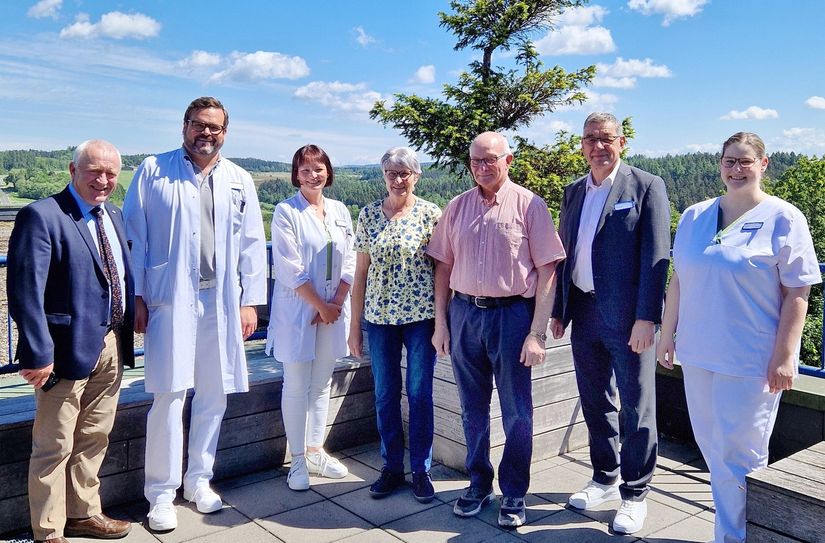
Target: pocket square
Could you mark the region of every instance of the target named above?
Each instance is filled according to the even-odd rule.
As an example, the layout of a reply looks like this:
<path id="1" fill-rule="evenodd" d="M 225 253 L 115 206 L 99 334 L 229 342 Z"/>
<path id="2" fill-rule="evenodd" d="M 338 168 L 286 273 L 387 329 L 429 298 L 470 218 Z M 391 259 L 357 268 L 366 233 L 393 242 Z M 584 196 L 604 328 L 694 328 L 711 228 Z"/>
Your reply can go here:
<path id="1" fill-rule="evenodd" d="M 635 204 L 635 202 L 631 201 L 624 201 L 622 202 L 617 202 L 614 207 L 614 211 L 619 211 L 632 208 Z"/>

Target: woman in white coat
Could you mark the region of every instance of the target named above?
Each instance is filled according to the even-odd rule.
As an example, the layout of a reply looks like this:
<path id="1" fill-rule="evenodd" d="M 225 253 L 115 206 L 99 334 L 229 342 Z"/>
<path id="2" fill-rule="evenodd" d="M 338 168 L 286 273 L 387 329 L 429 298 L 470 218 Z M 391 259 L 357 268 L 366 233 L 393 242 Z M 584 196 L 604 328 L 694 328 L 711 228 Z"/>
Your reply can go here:
<path id="1" fill-rule="evenodd" d="M 756 134 L 739 132 L 722 144 L 721 176 L 727 190 L 723 196 L 688 207 L 683 214 L 676 233 L 673 252 L 674 273 L 671 278 L 656 356 L 661 365 L 672 369 L 676 349 L 683 372 L 685 389 L 693 433 L 709 468 L 715 509 L 715 542 L 740 542 L 745 540 L 745 475 L 768 464 L 768 447 L 782 391 L 791 389 L 797 368 L 800 341 L 811 285 L 822 282 L 806 218 L 794 205 L 763 192 L 760 183 L 768 164 L 764 143 Z"/>
<path id="2" fill-rule="evenodd" d="M 347 468 L 322 449 L 330 399 L 331 379 L 336 360 L 347 355 L 347 334 L 349 326 L 349 293 L 355 269 L 352 221 L 346 206 L 341 202 L 323 197 L 323 189 L 333 183 L 334 175 L 328 155 L 316 145 L 306 145 L 295 153 L 292 163 L 292 184 L 300 189 L 294 196 L 278 204 L 274 210 L 272 222 L 272 246 L 275 276 L 266 351 L 284 364 L 282 411 L 292 463 L 287 479 L 288 487 L 294 490 L 307 490 L 310 484 L 309 473 L 338 479 L 348 474 Z"/>

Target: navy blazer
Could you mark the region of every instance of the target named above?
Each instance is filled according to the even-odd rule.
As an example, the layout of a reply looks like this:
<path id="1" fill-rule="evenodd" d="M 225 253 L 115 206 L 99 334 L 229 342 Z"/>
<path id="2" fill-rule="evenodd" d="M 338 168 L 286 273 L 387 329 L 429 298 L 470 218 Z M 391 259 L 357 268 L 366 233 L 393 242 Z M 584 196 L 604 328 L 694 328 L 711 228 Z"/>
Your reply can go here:
<path id="1" fill-rule="evenodd" d="M 605 322 L 615 330 L 629 333 L 635 320 L 661 321 L 662 307 L 670 250 L 670 208 L 664 183 L 661 178 L 622 162 L 609 193 L 598 224 L 592 247 L 592 260 L 596 302 Z M 559 234 L 568 257 L 557 267 L 557 283 L 552 316 L 567 325 L 571 321 L 570 294 L 577 237 L 586 188 L 587 175 L 565 187 L 560 213 Z M 615 209 L 618 202 L 624 203 L 620 209 Z"/>
<path id="2" fill-rule="evenodd" d="M 72 380 L 87 378 L 96 365 L 103 347 L 109 319 L 109 288 L 97 247 L 75 199 L 67 187 L 62 192 L 30 204 L 18 212 L 9 242 L 7 288 L 10 315 L 17 324 L 19 335 L 15 358 L 23 369 L 37 369 L 54 362 L 54 372 L 59 377 Z M 105 207 L 117 233 L 123 255 L 126 288 L 124 322 L 121 334 L 121 362 L 134 367 L 134 287 L 130 254 L 120 210 L 114 205 L 107 202 Z"/>

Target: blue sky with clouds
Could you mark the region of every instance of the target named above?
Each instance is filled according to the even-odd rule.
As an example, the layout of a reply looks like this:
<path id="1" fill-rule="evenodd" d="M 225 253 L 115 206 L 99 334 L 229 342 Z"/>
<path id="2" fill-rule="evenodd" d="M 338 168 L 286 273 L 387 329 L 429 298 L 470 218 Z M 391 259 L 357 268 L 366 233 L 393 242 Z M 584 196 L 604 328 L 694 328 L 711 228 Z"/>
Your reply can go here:
<path id="1" fill-rule="evenodd" d="M 60 149 L 95 136 L 111 140 L 125 153 L 161 152 L 180 145 L 181 116 L 190 99 L 211 94 L 223 100 L 232 116 L 224 154 L 287 161 L 298 146 L 313 142 L 325 148 L 337 164 L 376 163 L 387 147 L 406 143 L 396 131 L 370 120 L 367 112 L 375 101 L 399 92 L 435 96 L 474 58 L 474 51 L 453 51 L 454 37 L 438 25 L 437 12 L 450 9 L 447 0 L 318 0 L 310 4 L 283 0 L 191 1 L 5 0 L 0 21 L 0 149 Z M 602 0 L 561 16 L 555 22 L 555 32 L 535 34 L 534 42 L 544 64 L 573 70 L 595 63 L 599 74 L 587 91 L 590 98 L 583 106 L 555 112 L 519 132 L 540 144 L 550 143 L 558 129 L 577 130 L 589 111 L 608 110 L 620 117 L 633 116 L 637 137 L 631 143 L 633 152 L 654 155 L 718 149 L 721 141 L 740 129 L 759 133 L 770 149 L 825 155 L 825 75 L 822 39 L 825 17 L 820 0 Z M 513 59 L 501 56 L 493 60 L 507 66 Z"/>

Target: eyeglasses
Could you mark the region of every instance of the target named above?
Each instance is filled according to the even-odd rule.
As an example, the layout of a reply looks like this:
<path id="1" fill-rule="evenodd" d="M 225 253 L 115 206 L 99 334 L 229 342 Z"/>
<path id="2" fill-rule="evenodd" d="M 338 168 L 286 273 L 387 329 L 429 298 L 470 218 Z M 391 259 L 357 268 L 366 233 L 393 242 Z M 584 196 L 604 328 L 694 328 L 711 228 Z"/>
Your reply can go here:
<path id="1" fill-rule="evenodd" d="M 494 157 L 476 158 L 470 158 L 469 162 L 470 162 L 471 167 L 481 167 L 482 163 L 490 167 L 494 166 L 498 160 L 508 155 L 506 152 Z"/>
<path id="2" fill-rule="evenodd" d="M 727 168 L 731 168 L 735 167 L 737 163 L 743 168 L 746 169 L 752 167 L 756 163 L 756 159 L 748 157 L 741 158 L 727 157 L 723 157 L 721 160 L 722 165 Z"/>
<path id="3" fill-rule="evenodd" d="M 608 146 L 612 144 L 622 136 L 607 136 L 599 137 L 591 136 L 587 136 L 582 138 L 582 142 L 590 146 L 595 146 L 600 141 L 604 146 Z"/>
<path id="4" fill-rule="evenodd" d="M 388 170 L 383 173 L 390 181 L 395 181 L 400 178 L 403 181 L 407 181 L 414 172 L 408 170 L 406 171 L 398 171 Z"/>
<path id="5" fill-rule="evenodd" d="M 189 127 L 196 132 L 200 133 L 207 129 L 209 130 L 210 134 L 219 134 L 225 131 L 225 127 L 223 126 L 217 125 L 209 123 L 205 123 L 198 121 L 192 120 L 188 120 Z"/>

